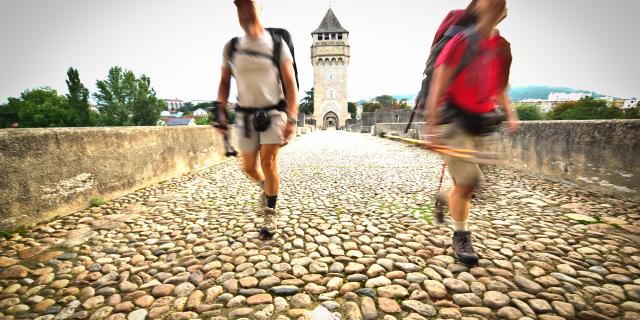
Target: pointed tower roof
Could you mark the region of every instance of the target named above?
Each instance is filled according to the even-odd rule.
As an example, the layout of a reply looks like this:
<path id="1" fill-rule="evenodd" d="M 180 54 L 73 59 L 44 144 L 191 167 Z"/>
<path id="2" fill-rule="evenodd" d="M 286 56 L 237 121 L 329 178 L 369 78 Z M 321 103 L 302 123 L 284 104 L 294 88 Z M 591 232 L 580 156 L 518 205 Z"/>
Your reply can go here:
<path id="1" fill-rule="evenodd" d="M 345 29 L 343 28 L 334 13 L 331 8 L 329 8 L 319 27 L 311 34 L 324 33 L 350 33 Z"/>

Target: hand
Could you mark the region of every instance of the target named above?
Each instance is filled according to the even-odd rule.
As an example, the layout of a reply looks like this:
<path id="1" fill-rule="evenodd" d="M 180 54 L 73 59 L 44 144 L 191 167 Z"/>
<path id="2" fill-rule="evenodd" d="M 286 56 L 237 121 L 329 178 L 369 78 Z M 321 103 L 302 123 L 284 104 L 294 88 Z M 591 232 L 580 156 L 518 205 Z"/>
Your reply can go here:
<path id="1" fill-rule="evenodd" d="M 514 117 L 509 117 L 507 120 L 508 131 L 509 133 L 514 134 L 518 129 L 520 124 L 518 119 Z"/>
<path id="2" fill-rule="evenodd" d="M 220 134 L 224 135 L 227 131 L 227 127 L 216 127 L 216 129 Z"/>
<path id="3" fill-rule="evenodd" d="M 432 126 L 428 126 L 426 130 L 426 138 L 423 147 L 429 150 L 431 150 L 433 147 L 438 145 L 438 140 L 433 127 Z"/>
<path id="4" fill-rule="evenodd" d="M 291 123 L 287 123 L 283 130 L 283 135 L 285 142 L 287 142 L 291 139 L 290 138 L 295 131 L 296 127 L 296 124 Z"/>

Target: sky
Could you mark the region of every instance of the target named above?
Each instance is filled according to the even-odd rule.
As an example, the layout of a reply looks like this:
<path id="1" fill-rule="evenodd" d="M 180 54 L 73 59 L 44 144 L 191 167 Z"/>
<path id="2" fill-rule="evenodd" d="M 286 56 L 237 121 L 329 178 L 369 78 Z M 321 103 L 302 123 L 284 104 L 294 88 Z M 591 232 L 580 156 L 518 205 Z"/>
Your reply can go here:
<path id="1" fill-rule="evenodd" d="M 110 66 L 119 66 L 150 77 L 159 98 L 176 98 L 186 100 L 215 100 L 220 73 L 222 47 L 232 36 L 241 35 L 233 0 L 0 0 L 0 104 L 28 89 L 47 86 L 66 94 L 66 72 L 69 67 L 78 68 L 83 83 L 94 93 L 96 80 L 105 79 Z M 499 27 L 501 33 L 511 44 L 514 58 L 511 75 L 511 86 L 538 85 L 554 85 L 594 91 L 622 98 L 640 96 L 640 42 L 637 34 L 640 18 L 640 0 L 509 0 L 509 17 Z M 465 7 L 468 1 L 454 0 L 261 0 L 264 26 L 285 27 L 293 34 L 302 92 L 313 87 L 313 71 L 310 60 L 311 32 L 317 28 L 330 6 L 343 26 L 350 31 L 351 61 L 348 71 L 349 101 L 355 101 L 385 94 L 414 94 L 419 90 L 422 70 L 436 29 L 449 10 Z"/>

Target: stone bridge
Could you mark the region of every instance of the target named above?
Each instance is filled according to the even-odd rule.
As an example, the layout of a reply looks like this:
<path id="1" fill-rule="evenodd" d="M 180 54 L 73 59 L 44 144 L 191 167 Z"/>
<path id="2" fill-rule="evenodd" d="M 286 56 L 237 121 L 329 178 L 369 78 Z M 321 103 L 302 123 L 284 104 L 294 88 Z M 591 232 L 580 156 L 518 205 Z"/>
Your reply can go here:
<path id="1" fill-rule="evenodd" d="M 640 204 L 523 174 L 503 168 L 487 169 L 487 182 L 472 203 L 471 226 L 481 259 L 477 266 L 460 265 L 453 259 L 450 246 L 451 228 L 431 221 L 432 195 L 436 190 L 442 163 L 436 155 L 407 145 L 363 134 L 336 131 L 310 133 L 295 140 L 281 152 L 282 191 L 279 200 L 281 233 L 271 241 L 259 241 L 255 219 L 259 189 L 239 172 L 238 160 L 224 161 L 205 169 L 135 190 L 96 207 L 85 209 L 40 224 L 0 241 L 0 319 L 296 319 L 319 304 L 347 319 L 631 319 L 640 319 Z"/>

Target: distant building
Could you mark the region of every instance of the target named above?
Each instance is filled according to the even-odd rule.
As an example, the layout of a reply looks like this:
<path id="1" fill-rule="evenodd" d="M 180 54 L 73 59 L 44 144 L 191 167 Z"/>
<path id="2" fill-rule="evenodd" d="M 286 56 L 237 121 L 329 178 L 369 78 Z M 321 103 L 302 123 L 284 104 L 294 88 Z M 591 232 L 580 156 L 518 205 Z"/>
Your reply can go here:
<path id="1" fill-rule="evenodd" d="M 586 97 L 590 97 L 593 95 L 590 93 L 550 93 L 548 97 L 549 102 L 550 101 L 559 102 L 576 101 L 580 100 Z"/>
<path id="2" fill-rule="evenodd" d="M 208 112 L 205 110 L 201 108 L 199 108 L 192 112 L 193 116 L 200 117 L 204 117 L 208 116 Z"/>
<path id="3" fill-rule="evenodd" d="M 633 98 L 629 99 L 624 99 L 621 108 L 624 109 L 630 109 L 635 107 L 639 105 L 637 104 L 640 102 L 638 98 Z"/>
<path id="4" fill-rule="evenodd" d="M 195 106 L 202 103 L 210 103 L 213 101 L 211 100 L 191 100 L 190 103 L 194 106 Z"/>
<path id="5" fill-rule="evenodd" d="M 167 110 L 177 110 L 184 106 L 184 101 L 177 99 L 163 99 L 167 105 Z"/>
<path id="6" fill-rule="evenodd" d="M 162 117 L 181 117 L 183 116 L 183 112 L 175 111 L 176 110 L 172 110 L 170 111 L 162 111 L 160 115 Z"/>
<path id="7" fill-rule="evenodd" d="M 196 124 L 196 120 L 192 117 L 183 117 L 177 118 L 173 117 L 169 117 L 164 120 L 166 126 L 195 126 Z"/>

